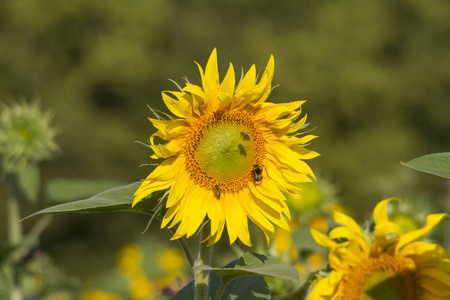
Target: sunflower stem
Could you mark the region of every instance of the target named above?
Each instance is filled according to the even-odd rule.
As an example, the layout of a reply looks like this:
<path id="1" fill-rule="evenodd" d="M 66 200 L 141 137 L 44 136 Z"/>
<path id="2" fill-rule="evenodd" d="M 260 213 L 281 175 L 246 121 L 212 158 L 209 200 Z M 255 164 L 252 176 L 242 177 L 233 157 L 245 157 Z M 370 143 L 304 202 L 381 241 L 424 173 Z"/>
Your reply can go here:
<path id="1" fill-rule="evenodd" d="M 204 228 L 202 228 L 200 234 L 199 252 L 197 260 L 194 264 L 194 299 L 197 300 L 208 300 L 208 294 L 210 271 L 198 270 L 195 267 L 201 265 L 211 265 L 212 253 L 213 248 L 212 245 L 208 247 L 206 242 L 202 242 L 205 238 L 206 233 Z"/>

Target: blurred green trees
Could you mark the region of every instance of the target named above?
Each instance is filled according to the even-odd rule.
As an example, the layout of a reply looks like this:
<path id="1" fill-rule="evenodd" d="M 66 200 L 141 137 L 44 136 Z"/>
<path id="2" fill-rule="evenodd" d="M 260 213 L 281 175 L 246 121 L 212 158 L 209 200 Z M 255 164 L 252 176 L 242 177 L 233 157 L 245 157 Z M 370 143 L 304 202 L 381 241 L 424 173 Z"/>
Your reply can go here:
<path id="1" fill-rule="evenodd" d="M 136 140 L 146 141 L 152 132 L 147 118 L 150 114 L 146 105 L 162 109 L 160 91 L 173 88 L 170 78 L 182 84 L 182 77 L 187 76 L 190 81 L 199 82 L 192 60 L 204 64 L 213 47 L 218 48 L 220 73 L 224 74 L 229 61 L 247 70 L 252 63 L 263 67 L 272 53 L 275 57 L 275 84 L 280 84 L 273 91 L 268 101 L 308 99 L 304 108 L 315 134 L 321 136 L 309 147 L 323 155 L 312 163 L 313 170 L 338 186 L 340 199 L 362 214 L 381 198 L 393 196 L 406 197 L 431 187 L 426 174 L 412 174 L 398 163 L 428 153 L 448 151 L 450 147 L 449 129 L 450 123 L 450 3 L 445 1 L 404 0 L 319 2 L 315 1 L 179 1 L 148 0 L 124 1 L 96 1 L 2 0 L 0 4 L 0 101 L 24 96 L 28 98 L 41 97 L 44 109 L 55 110 L 54 124 L 60 132 L 56 139 L 62 150 L 60 157 L 43 165 L 44 178 L 67 177 L 105 178 L 133 182 L 147 176 L 149 168 L 137 168 L 140 164 L 150 162 L 148 149 L 132 143 Z M 120 232 L 132 235 L 139 234 L 143 229 L 126 216 Z M 79 238 L 87 237 L 109 226 L 92 229 L 93 222 Z M 69 222 L 88 221 L 89 217 L 78 217 Z M 60 220 L 62 228 L 70 221 Z M 120 233 L 111 233 L 112 239 Z"/>

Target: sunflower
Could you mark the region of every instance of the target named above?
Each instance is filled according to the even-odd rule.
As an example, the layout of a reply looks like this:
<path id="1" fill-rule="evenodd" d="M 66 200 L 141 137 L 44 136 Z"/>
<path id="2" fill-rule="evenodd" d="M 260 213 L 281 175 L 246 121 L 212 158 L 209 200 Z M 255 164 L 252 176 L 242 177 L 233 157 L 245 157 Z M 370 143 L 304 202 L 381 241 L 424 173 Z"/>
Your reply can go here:
<path id="1" fill-rule="evenodd" d="M 269 236 L 274 233 L 275 225 L 288 230 L 290 215 L 285 196 L 300 197 L 294 192 L 300 188 L 295 183 L 308 182 L 315 178 L 311 169 L 303 160 L 317 157 L 317 153 L 304 148 L 315 136 L 311 135 L 299 136 L 298 130 L 305 126 L 306 116 L 300 119 L 302 101 L 278 104 L 265 102 L 271 91 L 271 83 L 274 71 L 274 59 L 272 55 L 261 77 L 257 82 L 255 65 L 250 68 L 235 88 L 235 73 L 232 63 L 220 84 L 216 49 L 214 49 L 207 63 L 205 71 L 198 65 L 202 83 L 202 87 L 189 83 L 179 91 L 162 91 L 162 99 L 173 115 L 167 120 L 148 118 L 158 131 L 150 137 L 149 144 L 154 153 L 151 158 L 164 159 L 142 183 L 136 192 L 133 205 L 155 191 L 170 189 L 165 205 L 166 211 L 160 228 L 178 226 L 172 239 L 193 235 L 205 220 L 209 225 L 208 245 L 218 242 L 226 225 L 231 244 L 238 238 L 245 244 L 251 246 L 248 219 L 261 228 L 269 243 Z M 156 136 L 166 142 L 161 144 L 155 141 Z"/>
<path id="2" fill-rule="evenodd" d="M 432 229 L 444 218 L 447 214 L 433 214 L 428 216 L 424 227 L 403 234 L 399 225 L 389 220 L 385 206 L 395 198 L 380 201 L 373 211 L 373 219 L 375 224 L 373 236 L 363 232 L 354 220 L 342 213 L 335 211 L 334 220 L 342 226 L 331 229 L 327 235 L 311 228 L 314 239 L 321 245 L 330 249 L 329 256 L 329 264 L 332 270 L 328 277 L 319 277 L 309 296 L 309 300 L 328 299 L 363 300 L 375 299 L 396 300 L 450 299 L 450 253 L 444 250 L 440 245 L 428 243 L 416 240 Z"/>

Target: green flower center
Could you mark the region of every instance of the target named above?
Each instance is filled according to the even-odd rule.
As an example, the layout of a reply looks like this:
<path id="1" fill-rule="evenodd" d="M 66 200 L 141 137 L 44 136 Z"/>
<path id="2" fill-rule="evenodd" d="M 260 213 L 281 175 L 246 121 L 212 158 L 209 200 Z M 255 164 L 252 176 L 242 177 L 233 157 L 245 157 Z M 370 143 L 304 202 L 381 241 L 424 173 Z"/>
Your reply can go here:
<path id="1" fill-rule="evenodd" d="M 31 140 L 33 136 L 32 135 L 31 131 L 28 128 L 22 127 L 17 130 L 19 134 L 23 137 L 24 140 Z"/>
<path id="2" fill-rule="evenodd" d="M 238 179 L 247 174 L 251 171 L 255 163 L 255 149 L 253 133 L 249 128 L 241 124 L 231 123 L 225 122 L 209 129 L 205 134 L 199 144 L 196 156 L 201 169 L 220 182 L 224 183 Z"/>
<path id="3" fill-rule="evenodd" d="M 391 270 L 387 270 L 372 274 L 365 282 L 361 300 L 372 300 L 376 299 L 391 300 L 397 300 L 412 299 L 407 296 L 408 291 L 405 288 L 405 278 Z"/>

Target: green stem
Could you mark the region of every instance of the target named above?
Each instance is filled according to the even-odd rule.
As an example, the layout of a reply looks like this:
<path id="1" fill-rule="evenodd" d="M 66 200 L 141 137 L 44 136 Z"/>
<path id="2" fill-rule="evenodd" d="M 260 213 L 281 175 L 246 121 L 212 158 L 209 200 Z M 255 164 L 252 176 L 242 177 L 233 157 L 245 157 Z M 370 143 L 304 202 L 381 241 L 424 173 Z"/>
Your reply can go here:
<path id="1" fill-rule="evenodd" d="M 20 190 L 17 182 L 17 178 L 15 174 L 7 174 L 5 178 L 5 183 L 7 194 L 6 208 L 7 212 L 7 221 L 8 241 L 10 246 L 19 248 L 23 238 L 22 227 L 20 212 Z M 16 250 L 13 254 L 11 262 L 12 278 L 12 284 L 10 292 L 10 300 L 21 300 L 23 297 L 19 284 L 19 276 L 17 273 L 16 263 L 21 258 L 17 255 L 21 252 Z"/>
<path id="2" fill-rule="evenodd" d="M 17 246 L 21 243 L 22 239 L 22 227 L 20 213 L 20 205 L 18 197 L 16 181 L 16 177 L 12 174 L 8 174 L 5 181 L 8 193 L 7 198 L 7 223 L 8 237 L 8 241 L 11 246 Z"/>
<path id="3" fill-rule="evenodd" d="M 194 300 L 208 300 L 208 292 L 210 271 L 196 270 L 194 267 Z M 194 264 L 194 266 L 205 265 L 211 265 L 212 253 L 212 249 L 213 249 L 212 245 L 208 247 L 206 242 L 202 242 L 205 238 L 206 233 L 204 228 L 202 227 L 200 235 L 199 252 L 197 260 Z"/>

